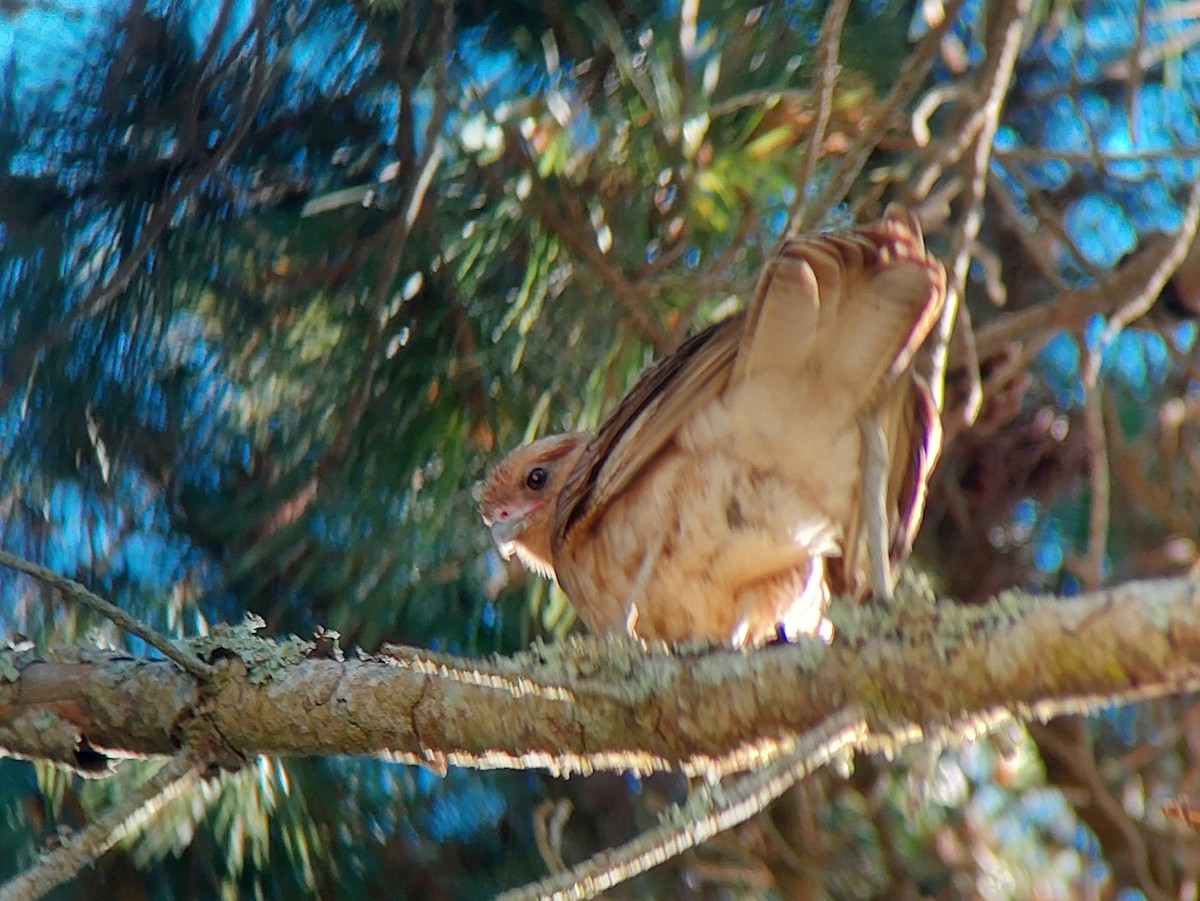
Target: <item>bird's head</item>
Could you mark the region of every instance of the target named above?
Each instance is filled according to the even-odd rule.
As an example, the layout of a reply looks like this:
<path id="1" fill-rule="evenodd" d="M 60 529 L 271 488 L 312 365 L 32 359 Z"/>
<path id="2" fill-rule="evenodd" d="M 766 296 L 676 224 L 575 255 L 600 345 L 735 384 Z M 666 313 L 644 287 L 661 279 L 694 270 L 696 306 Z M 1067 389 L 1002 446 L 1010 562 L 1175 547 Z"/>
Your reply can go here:
<path id="1" fill-rule="evenodd" d="M 545 438 L 514 450 L 493 467 L 478 490 L 477 498 L 481 515 L 500 554 L 507 560 L 515 553 L 526 567 L 547 576 L 554 577 L 551 543 L 551 533 L 554 510 L 559 493 L 591 437 L 586 433 L 569 433 Z"/>

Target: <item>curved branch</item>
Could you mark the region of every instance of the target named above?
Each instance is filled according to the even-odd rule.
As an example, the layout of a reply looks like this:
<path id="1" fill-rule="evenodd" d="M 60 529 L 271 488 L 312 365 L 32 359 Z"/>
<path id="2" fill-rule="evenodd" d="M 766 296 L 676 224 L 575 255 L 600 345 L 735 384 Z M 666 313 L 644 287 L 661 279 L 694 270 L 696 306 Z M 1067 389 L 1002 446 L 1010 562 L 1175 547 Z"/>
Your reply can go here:
<path id="1" fill-rule="evenodd" d="M 854 711 L 843 711 L 807 734 L 795 750 L 773 763 L 742 778 L 727 788 L 716 786 L 694 793 L 686 804 L 675 805 L 663 816 L 664 824 L 614 850 L 602 852 L 570 869 L 501 895 L 496 901 L 534 901 L 545 898 L 570 900 L 591 898 L 668 860 L 759 813 L 799 781 L 830 762 L 840 753 L 865 739 L 865 727 Z"/>
<path id="2" fill-rule="evenodd" d="M 194 656 L 179 649 L 170 639 L 144 624 L 111 602 L 97 595 L 78 582 L 64 577 L 45 567 L 0 550 L 0 566 L 6 566 L 30 576 L 63 594 L 68 600 L 82 604 L 96 611 L 120 628 L 141 639 L 191 675 L 203 680 L 212 675 L 213 670 Z"/>

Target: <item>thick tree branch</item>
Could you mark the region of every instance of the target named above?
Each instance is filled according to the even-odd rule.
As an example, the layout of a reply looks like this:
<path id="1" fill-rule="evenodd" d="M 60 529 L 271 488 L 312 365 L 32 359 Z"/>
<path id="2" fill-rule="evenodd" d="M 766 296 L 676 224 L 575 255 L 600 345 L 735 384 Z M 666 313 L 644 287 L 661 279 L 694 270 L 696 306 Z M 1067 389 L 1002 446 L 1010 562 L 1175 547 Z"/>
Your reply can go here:
<path id="1" fill-rule="evenodd" d="M 573 639 L 508 658 L 475 662 L 406 649 L 389 658 L 345 662 L 304 658 L 310 647 L 294 639 L 282 645 L 230 630 L 204 640 L 218 673 L 204 685 L 172 664 L 97 653 L 87 658 L 36 659 L 32 651 L 0 651 L 0 747 L 11 755 L 76 763 L 80 753 L 170 754 L 206 735 L 204 751 L 227 763 L 258 755 L 389 754 L 404 762 L 489 768 L 542 767 L 561 773 L 608 769 L 644 772 L 672 768 L 712 775 L 761 765 L 793 750 L 796 740 L 841 711 L 860 710 L 867 730 L 861 749 L 897 746 L 933 733 L 970 734 L 987 727 L 997 714 L 1034 719 L 1200 688 L 1200 580 L 1176 579 L 1134 583 L 1068 600 L 1007 597 L 979 608 L 915 601 L 882 611 L 837 605 L 831 612 L 838 632 L 831 647 L 809 642 L 746 653 L 727 649 L 683 649 L 674 653 L 621 639 Z"/>

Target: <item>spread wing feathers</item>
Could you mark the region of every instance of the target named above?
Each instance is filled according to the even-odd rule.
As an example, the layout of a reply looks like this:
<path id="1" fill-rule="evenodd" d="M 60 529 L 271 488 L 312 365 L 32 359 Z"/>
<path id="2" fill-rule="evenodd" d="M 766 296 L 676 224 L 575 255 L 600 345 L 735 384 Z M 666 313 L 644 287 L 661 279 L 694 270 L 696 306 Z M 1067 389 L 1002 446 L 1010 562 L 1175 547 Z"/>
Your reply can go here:
<path id="1" fill-rule="evenodd" d="M 778 374 L 802 396 L 827 397 L 831 391 L 848 402 L 848 416 L 872 407 L 905 371 L 939 317 L 945 299 L 945 273 L 940 264 L 926 253 L 920 225 L 913 215 L 893 205 L 880 222 L 852 232 L 812 235 L 788 241 L 762 274 L 749 309 L 745 335 L 730 382 L 734 384 L 764 374 Z"/>
<path id="2" fill-rule="evenodd" d="M 847 416 L 872 407 L 904 371 L 938 318 L 944 301 L 945 273 L 939 263 L 926 254 L 920 227 L 914 216 L 893 206 L 879 223 L 853 232 L 819 235 L 789 241 L 761 275 L 748 312 L 725 320 L 691 338 L 674 354 L 650 368 L 602 425 L 569 477 L 556 505 L 552 547 L 563 547 L 575 531 L 594 522 L 671 442 L 682 423 L 736 382 L 762 374 L 779 374 L 794 387 L 796 397 L 825 397 L 832 387 L 848 402 Z"/>
<path id="3" fill-rule="evenodd" d="M 722 394 L 743 334 L 744 316 L 737 315 L 717 323 L 686 341 L 677 352 L 661 360 L 645 372 L 613 413 L 604 421 L 564 485 L 556 506 L 552 547 L 559 547 L 577 527 L 596 521 L 611 500 L 619 496 L 671 441 L 682 424 L 697 410 Z"/>

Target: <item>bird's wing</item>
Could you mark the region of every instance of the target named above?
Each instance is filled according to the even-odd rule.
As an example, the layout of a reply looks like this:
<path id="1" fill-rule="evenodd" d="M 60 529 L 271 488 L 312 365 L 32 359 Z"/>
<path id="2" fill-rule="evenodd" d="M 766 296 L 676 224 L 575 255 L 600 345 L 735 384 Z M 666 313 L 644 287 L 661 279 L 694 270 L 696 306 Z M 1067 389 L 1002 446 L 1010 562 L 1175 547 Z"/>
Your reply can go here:
<path id="1" fill-rule="evenodd" d="M 945 274 L 941 265 L 926 252 L 919 223 L 911 213 L 893 205 L 880 222 L 849 232 L 820 234 L 789 240 L 764 270 L 748 310 L 745 334 L 731 377 L 731 386 L 763 375 L 776 376 L 794 389 L 799 399 L 837 398 L 849 417 L 872 408 L 904 372 L 939 317 L 945 298 Z"/>
<path id="2" fill-rule="evenodd" d="M 766 375 L 790 388 L 800 416 L 806 413 L 819 421 L 851 423 L 864 412 L 875 416 L 890 454 L 883 505 L 887 519 L 885 555 L 893 567 L 906 556 L 923 513 L 927 481 L 941 448 L 940 418 L 926 385 L 912 374 L 912 359 L 940 317 L 945 300 L 945 271 L 926 251 L 920 227 L 914 216 L 893 206 L 880 222 L 851 232 L 817 235 L 788 241 L 761 276 L 748 316 L 745 338 L 731 377 L 731 386 Z M 861 498 L 844 524 L 844 558 L 830 563 L 829 576 L 832 591 L 860 596 L 867 587 L 865 562 L 868 542 L 863 520 L 865 499 Z"/>
<path id="3" fill-rule="evenodd" d="M 738 315 L 722 321 L 690 338 L 676 352 L 648 369 L 612 413 L 605 420 L 566 482 L 556 505 L 552 547 L 561 547 L 575 530 L 596 520 L 613 500 L 619 496 L 669 444 L 682 424 L 697 410 L 722 393 L 743 333 L 744 316 Z"/>
<path id="4" fill-rule="evenodd" d="M 898 208 L 890 208 L 881 222 L 852 232 L 816 235 L 789 241 L 763 271 L 747 313 L 720 322 L 690 339 L 677 352 L 649 369 L 603 424 L 568 479 L 556 504 L 552 542 L 556 555 L 578 531 L 595 522 L 671 442 L 681 425 L 695 412 L 736 383 L 763 375 L 782 376 L 798 406 L 837 396 L 848 418 L 872 406 L 906 369 L 940 313 L 944 297 L 944 270 L 926 253 L 917 219 Z"/>

